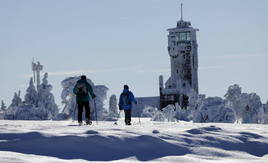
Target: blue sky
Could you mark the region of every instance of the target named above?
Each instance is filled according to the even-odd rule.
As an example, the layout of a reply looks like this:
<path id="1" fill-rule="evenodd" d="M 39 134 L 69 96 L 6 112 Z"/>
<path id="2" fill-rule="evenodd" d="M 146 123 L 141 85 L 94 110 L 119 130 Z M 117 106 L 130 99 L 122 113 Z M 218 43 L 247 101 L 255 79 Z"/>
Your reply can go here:
<path id="1" fill-rule="evenodd" d="M 268 0 L 217 0 L 204 0 L 200 1 L 192 0 L 179 1 L 175 0 L 112 0 L 78 0 L 48 0 L 44 1 L 34 0 L 0 0 L 0 83 L 0 99 L 9 104 L 15 91 L 21 90 L 23 95 L 28 84 L 31 71 L 31 62 L 33 58 L 40 61 L 44 66 L 44 72 L 49 72 L 49 81 L 54 87 L 53 92 L 58 104 L 60 104 L 61 82 L 66 77 L 84 73 L 97 84 L 104 84 L 110 89 L 109 94 L 120 94 L 123 84 L 128 84 L 136 96 L 158 96 L 158 75 L 163 74 L 166 81 L 169 76 L 169 58 L 167 50 L 167 33 L 166 29 L 174 27 L 179 19 L 179 3 L 184 2 L 184 19 L 190 21 L 193 27 L 201 29 L 197 34 L 199 49 L 199 86 L 200 92 L 209 96 L 223 96 L 230 85 L 235 83 L 239 84 L 244 92 L 255 92 L 260 95 L 263 102 L 268 101 L 268 90 L 267 86 L 268 80 L 267 72 L 268 48 L 267 44 L 268 30 Z"/>

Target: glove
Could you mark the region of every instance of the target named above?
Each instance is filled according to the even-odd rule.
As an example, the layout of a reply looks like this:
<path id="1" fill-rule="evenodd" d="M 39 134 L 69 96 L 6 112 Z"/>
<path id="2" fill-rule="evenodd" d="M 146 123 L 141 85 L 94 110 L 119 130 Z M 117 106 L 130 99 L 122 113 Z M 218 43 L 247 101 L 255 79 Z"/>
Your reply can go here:
<path id="1" fill-rule="evenodd" d="M 119 110 L 122 110 L 122 108 L 123 107 L 119 106 Z"/>
<path id="2" fill-rule="evenodd" d="M 96 97 L 96 95 L 92 95 L 92 98 L 95 99 Z"/>

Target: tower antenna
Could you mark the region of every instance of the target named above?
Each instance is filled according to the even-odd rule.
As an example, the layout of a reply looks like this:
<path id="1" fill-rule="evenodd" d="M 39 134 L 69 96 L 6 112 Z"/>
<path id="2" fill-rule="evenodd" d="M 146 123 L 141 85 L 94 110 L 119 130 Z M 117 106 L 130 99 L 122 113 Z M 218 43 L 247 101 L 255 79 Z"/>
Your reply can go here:
<path id="1" fill-rule="evenodd" d="M 183 3 L 181 3 L 181 21 L 183 21 Z"/>

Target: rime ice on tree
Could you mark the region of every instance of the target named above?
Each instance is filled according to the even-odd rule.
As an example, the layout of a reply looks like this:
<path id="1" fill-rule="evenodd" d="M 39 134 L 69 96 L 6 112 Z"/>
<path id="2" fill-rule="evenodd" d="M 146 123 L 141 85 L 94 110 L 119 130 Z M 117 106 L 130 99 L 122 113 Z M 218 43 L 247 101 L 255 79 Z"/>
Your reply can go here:
<path id="1" fill-rule="evenodd" d="M 56 104 L 55 103 L 53 94 L 51 93 L 52 87 L 52 85 L 48 84 L 48 75 L 46 72 L 44 75 L 43 81 L 41 85 L 40 80 L 40 72 L 43 68 L 43 66 L 38 62 L 36 63 L 32 63 L 32 69 L 34 73 L 33 78 L 30 79 L 29 86 L 26 91 L 25 97 L 23 103 L 20 97 L 20 92 L 15 94 L 11 104 L 8 109 L 5 113 L 4 115 L 4 119 L 26 120 L 45 120 L 54 118 L 58 112 L 58 108 Z M 34 81 L 36 81 L 36 86 L 34 85 Z"/>
<path id="2" fill-rule="evenodd" d="M 17 94 L 15 91 L 14 96 L 12 100 L 10 107 L 11 105 L 11 107 L 18 106 L 22 103 L 22 99 L 20 97 L 20 90 Z"/>
<path id="3" fill-rule="evenodd" d="M 31 105 L 36 105 L 38 100 L 38 95 L 33 83 L 33 79 L 31 77 L 29 84 L 29 86 L 26 91 L 25 98 L 25 103 Z"/>
<path id="4" fill-rule="evenodd" d="M 58 108 L 56 104 L 54 99 L 54 95 L 51 93 L 52 87 L 52 85 L 48 84 L 48 73 L 45 73 L 43 78 L 42 83 L 39 87 L 38 94 L 39 99 L 38 104 L 39 107 L 42 107 L 46 109 L 48 113 L 48 118 L 50 119 L 57 115 L 58 111 Z"/>
<path id="5" fill-rule="evenodd" d="M 63 88 L 61 95 L 62 103 L 65 105 L 61 113 L 57 117 L 59 120 L 62 119 L 74 118 L 75 119 L 77 118 L 76 101 L 75 95 L 73 93 L 73 89 L 76 83 L 80 78 L 80 77 L 75 76 L 77 77 L 69 77 L 65 79 L 61 82 L 61 84 Z M 98 120 L 102 120 L 106 117 L 107 113 L 106 109 L 104 107 L 104 101 L 107 97 L 107 93 L 108 89 L 106 86 L 102 85 L 94 85 L 94 83 L 89 79 L 87 79 L 87 82 L 91 85 L 96 96 L 94 100 L 96 103 Z M 90 101 L 91 115 L 91 119 L 95 120 L 95 108 L 93 100 L 91 100 Z M 74 115 L 74 111 L 76 111 L 75 113 Z"/>
<path id="6" fill-rule="evenodd" d="M 118 114 L 117 101 L 116 94 L 115 96 L 114 94 L 110 96 L 109 103 L 109 113 L 114 114 L 116 114 L 114 115 Z"/>
<path id="7" fill-rule="evenodd" d="M 181 19 L 177 23 L 177 27 L 168 29 L 169 33 L 168 38 L 168 50 L 170 58 L 171 68 L 171 76 L 166 82 L 164 87 L 163 80 L 163 76 L 159 76 L 160 98 L 160 108 L 163 108 L 169 104 L 173 104 L 178 103 L 181 105 L 183 105 L 184 100 L 187 100 L 187 92 L 191 89 L 195 90 L 198 94 L 198 50 L 197 52 L 198 45 L 196 39 L 196 32 L 198 29 L 191 27 L 191 23 L 183 20 L 182 11 L 182 4 L 181 7 Z"/>
<path id="8" fill-rule="evenodd" d="M 0 111 L 5 111 L 6 110 L 6 106 L 3 100 L 2 99 L 1 104 Z"/>

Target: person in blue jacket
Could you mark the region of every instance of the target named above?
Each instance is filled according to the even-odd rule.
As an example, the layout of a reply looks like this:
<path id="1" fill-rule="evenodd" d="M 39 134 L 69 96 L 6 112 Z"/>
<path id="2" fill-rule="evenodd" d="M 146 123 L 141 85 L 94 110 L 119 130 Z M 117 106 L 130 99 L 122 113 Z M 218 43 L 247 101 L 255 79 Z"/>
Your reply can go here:
<path id="1" fill-rule="evenodd" d="M 79 79 L 74 87 L 73 92 L 76 96 L 76 100 L 78 107 L 78 121 L 79 125 L 82 125 L 82 119 L 83 107 L 84 107 L 86 112 L 85 113 L 86 120 L 86 124 L 89 124 L 88 125 L 92 123 L 90 117 L 90 111 L 89 102 L 90 100 L 89 93 L 93 99 L 96 97 L 91 86 L 87 81 L 87 79 L 85 75 L 82 75 L 80 81 Z"/>
<path id="2" fill-rule="evenodd" d="M 120 96 L 119 101 L 119 108 L 120 110 L 124 110 L 125 114 L 125 121 L 126 125 L 131 125 L 131 115 L 132 107 L 132 103 L 133 101 L 136 105 L 137 103 L 137 102 L 133 94 L 129 89 L 128 85 L 124 85 L 124 87 L 123 91 Z"/>

